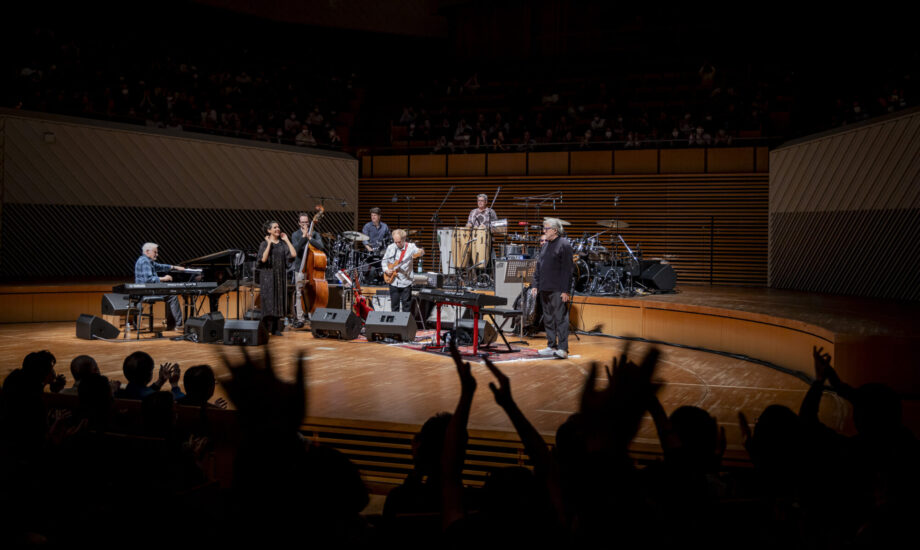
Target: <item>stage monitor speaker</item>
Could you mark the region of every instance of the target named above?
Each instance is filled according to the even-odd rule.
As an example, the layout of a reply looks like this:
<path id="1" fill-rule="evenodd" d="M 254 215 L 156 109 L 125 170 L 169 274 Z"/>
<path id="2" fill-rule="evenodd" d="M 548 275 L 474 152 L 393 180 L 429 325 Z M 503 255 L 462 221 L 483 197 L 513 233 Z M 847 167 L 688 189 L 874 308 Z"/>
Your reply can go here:
<path id="1" fill-rule="evenodd" d="M 497 338 L 497 332 L 495 326 L 481 319 L 478 322 L 478 335 L 479 339 L 478 346 L 487 346 L 494 342 Z M 470 336 L 470 341 L 472 341 L 473 327 L 473 319 L 461 319 L 459 322 L 459 328 L 467 331 Z"/>
<path id="2" fill-rule="evenodd" d="M 76 336 L 82 339 L 91 340 L 95 338 L 110 339 L 114 339 L 118 337 L 120 333 L 119 329 L 113 325 L 98 317 L 86 314 L 81 314 L 76 323 Z"/>
<path id="3" fill-rule="evenodd" d="M 202 343 L 211 343 L 216 342 L 222 339 L 224 334 L 225 320 L 223 316 L 220 312 L 211 312 L 209 314 L 187 320 L 185 324 L 185 334 L 187 339 L 193 342 Z"/>
<path id="4" fill-rule="evenodd" d="M 103 315 L 119 315 L 126 314 L 132 310 L 128 294 L 107 293 L 102 296 L 101 309 Z"/>
<path id="5" fill-rule="evenodd" d="M 404 342 L 412 342 L 415 338 L 417 327 L 415 319 L 411 313 L 405 312 L 370 311 L 365 322 L 365 335 L 369 341 L 388 338 Z"/>
<path id="6" fill-rule="evenodd" d="M 670 291 L 675 288 L 677 276 L 675 271 L 670 264 L 654 263 L 643 270 L 639 279 L 640 283 L 650 288 L 665 291 Z"/>
<path id="7" fill-rule="evenodd" d="M 257 346 L 266 344 L 269 339 L 269 333 L 267 329 L 261 321 L 249 320 L 227 320 L 224 322 L 223 335 L 223 344 L 230 345 Z"/>
<path id="8" fill-rule="evenodd" d="M 324 308 L 318 308 L 311 315 L 311 329 L 315 338 L 337 338 L 343 340 L 351 340 L 357 338 L 361 332 L 362 324 L 361 318 L 355 314 L 351 310 Z"/>

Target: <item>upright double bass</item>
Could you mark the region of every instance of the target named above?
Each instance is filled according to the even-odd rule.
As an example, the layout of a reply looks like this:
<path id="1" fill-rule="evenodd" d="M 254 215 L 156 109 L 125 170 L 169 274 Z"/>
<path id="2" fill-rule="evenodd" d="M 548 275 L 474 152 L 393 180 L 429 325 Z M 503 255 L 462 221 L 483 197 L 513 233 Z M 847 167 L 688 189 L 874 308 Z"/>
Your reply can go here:
<path id="1" fill-rule="evenodd" d="M 301 293 L 303 311 L 311 313 L 317 308 L 327 307 L 329 290 L 325 275 L 327 264 L 327 258 L 324 252 L 316 248 L 313 244 L 308 242 L 300 269 L 303 274 L 305 291 Z M 312 239 L 314 226 L 324 216 L 324 208 L 317 204 L 308 232 Z"/>

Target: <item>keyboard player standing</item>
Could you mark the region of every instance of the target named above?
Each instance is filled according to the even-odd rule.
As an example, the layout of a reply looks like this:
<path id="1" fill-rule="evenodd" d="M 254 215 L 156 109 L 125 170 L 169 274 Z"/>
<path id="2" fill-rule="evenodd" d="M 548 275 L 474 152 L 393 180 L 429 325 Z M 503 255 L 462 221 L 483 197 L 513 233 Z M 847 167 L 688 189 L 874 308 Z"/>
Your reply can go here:
<path id="1" fill-rule="evenodd" d="M 172 281 L 172 276 L 167 273 L 171 270 L 185 271 L 185 267 L 159 263 L 155 261 L 158 256 L 158 247 L 156 243 L 148 242 L 143 245 L 142 252 L 135 265 L 135 284 L 168 282 Z M 183 316 L 177 295 L 165 296 L 167 331 L 183 327 Z M 157 274 L 166 272 L 163 276 Z"/>

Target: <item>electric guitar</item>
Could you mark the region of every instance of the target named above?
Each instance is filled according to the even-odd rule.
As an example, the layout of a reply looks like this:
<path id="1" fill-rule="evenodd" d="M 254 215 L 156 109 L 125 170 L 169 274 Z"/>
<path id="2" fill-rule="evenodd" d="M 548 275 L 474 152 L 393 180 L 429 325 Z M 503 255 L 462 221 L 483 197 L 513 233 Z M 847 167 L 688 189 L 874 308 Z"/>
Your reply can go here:
<path id="1" fill-rule="evenodd" d="M 392 263 L 388 264 L 389 274 L 385 273 L 383 275 L 384 280 L 386 284 L 390 284 L 394 281 L 396 277 L 398 272 L 396 268 L 402 263 L 398 260 Z M 425 253 L 424 249 L 420 249 L 417 253 L 413 254 L 410 259 L 416 259 L 424 255 Z M 406 261 L 405 257 L 402 261 Z"/>

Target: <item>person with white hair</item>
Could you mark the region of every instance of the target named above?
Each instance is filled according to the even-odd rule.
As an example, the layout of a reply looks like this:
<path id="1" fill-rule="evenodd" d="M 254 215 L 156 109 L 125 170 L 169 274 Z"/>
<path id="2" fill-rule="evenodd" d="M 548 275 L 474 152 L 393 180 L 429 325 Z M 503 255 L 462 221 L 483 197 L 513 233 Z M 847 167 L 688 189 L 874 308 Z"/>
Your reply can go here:
<path id="1" fill-rule="evenodd" d="M 547 347 L 538 351 L 541 356 L 547 357 L 551 356 L 561 359 L 566 359 L 568 354 L 569 312 L 568 303 L 571 299 L 569 292 L 571 288 L 574 264 L 573 257 L 574 252 L 572 246 L 564 236 L 562 221 L 556 218 L 546 218 L 543 223 L 543 234 L 546 239 L 538 259 L 531 291 L 534 296 L 539 295 L 542 307 L 544 327 L 547 338 Z"/>
<path id="2" fill-rule="evenodd" d="M 158 256 L 158 247 L 157 243 L 147 242 L 142 247 L 142 254 L 135 263 L 135 284 L 143 284 L 167 282 L 172 281 L 172 277 L 168 272 L 173 270 L 180 271 L 185 271 L 185 267 L 159 263 L 155 261 Z M 183 327 L 183 316 L 177 295 L 172 295 L 165 298 L 166 306 L 167 330 Z M 158 273 L 166 273 L 162 277 Z"/>
<path id="3" fill-rule="evenodd" d="M 477 197 L 477 207 L 470 212 L 466 226 L 468 228 L 481 228 L 490 227 L 490 223 L 497 221 L 497 216 L 494 210 L 488 206 L 488 196 L 485 194 L 479 194 Z"/>
<path id="4" fill-rule="evenodd" d="M 412 271 L 413 260 L 424 255 L 425 251 L 412 243 L 407 242 L 407 232 L 402 229 L 397 229 L 392 232 L 393 243 L 388 246 L 384 254 L 381 264 L 385 279 L 389 284 L 389 290 L 391 305 L 391 311 L 411 312 L 412 286 L 413 282 Z"/>

